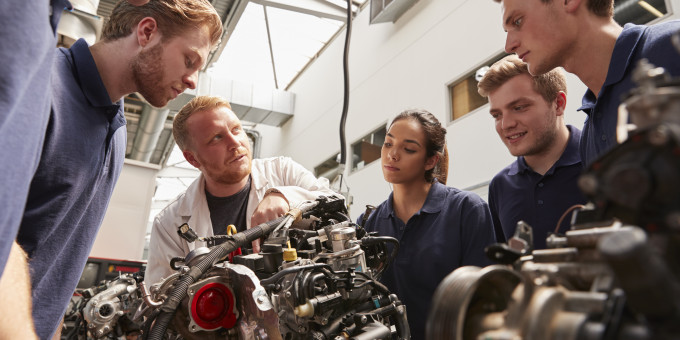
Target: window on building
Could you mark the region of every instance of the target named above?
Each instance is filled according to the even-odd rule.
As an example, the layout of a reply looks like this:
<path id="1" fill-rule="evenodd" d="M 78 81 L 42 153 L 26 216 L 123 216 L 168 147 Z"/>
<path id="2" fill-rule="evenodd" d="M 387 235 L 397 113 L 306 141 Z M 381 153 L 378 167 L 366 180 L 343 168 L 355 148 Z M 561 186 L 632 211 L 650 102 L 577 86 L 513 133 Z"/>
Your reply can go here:
<path id="1" fill-rule="evenodd" d="M 331 157 L 326 160 L 319 165 L 314 168 L 314 173 L 316 177 L 324 177 L 330 180 L 328 181 L 333 181 L 338 174 L 339 170 L 339 163 L 340 157 L 339 153 Z"/>
<path id="2" fill-rule="evenodd" d="M 460 78 L 448 85 L 449 95 L 450 93 L 451 111 L 449 121 L 453 121 L 462 117 L 482 106 L 488 103 L 487 98 L 480 96 L 477 90 L 477 84 L 479 80 L 483 76 L 486 69 L 492 64 L 506 56 L 506 53 L 502 53 L 480 65 L 470 72 L 465 74 Z"/>
<path id="3" fill-rule="evenodd" d="M 380 159 L 381 148 L 385 140 L 386 132 L 386 126 L 384 125 L 365 136 L 358 141 L 352 144 L 352 172 L 360 169 L 376 160 Z"/>
<path id="4" fill-rule="evenodd" d="M 645 24 L 658 18 L 665 16 L 668 12 L 665 0 L 648 0 L 644 1 L 630 0 L 615 0 L 615 12 L 614 17 L 615 21 L 621 25 L 625 25 L 626 23 Z"/>

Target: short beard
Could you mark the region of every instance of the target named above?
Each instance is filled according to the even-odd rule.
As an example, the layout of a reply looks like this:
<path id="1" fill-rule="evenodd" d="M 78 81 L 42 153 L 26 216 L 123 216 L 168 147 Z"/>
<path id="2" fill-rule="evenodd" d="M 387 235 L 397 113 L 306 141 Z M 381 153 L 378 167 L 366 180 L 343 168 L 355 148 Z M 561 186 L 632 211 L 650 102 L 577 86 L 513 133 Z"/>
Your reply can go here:
<path id="1" fill-rule="evenodd" d="M 163 48 L 161 43 L 147 50 L 140 52 L 138 56 L 131 62 L 131 67 L 133 71 L 133 76 L 137 92 L 143 96 L 146 101 L 155 107 L 164 107 L 170 99 L 164 93 L 166 89 L 163 86 L 163 75 L 165 67 L 162 58 Z"/>
<path id="2" fill-rule="evenodd" d="M 204 168 L 208 176 L 218 183 L 226 185 L 230 185 L 238 183 L 251 173 L 252 165 L 252 157 L 248 151 L 245 157 L 247 158 L 248 162 L 247 166 L 237 169 L 237 170 L 217 172 L 212 169 Z"/>
<path id="3" fill-rule="evenodd" d="M 539 155 L 545 152 L 550 149 L 555 142 L 557 138 L 557 131 L 554 127 L 556 123 L 556 118 L 554 110 L 551 110 L 550 115 L 551 119 L 548 121 L 544 127 L 544 129 L 538 137 L 535 144 L 525 153 L 521 156 L 528 156 Z"/>
<path id="4" fill-rule="evenodd" d="M 251 168 L 252 162 L 249 163 L 246 169 L 241 170 L 234 172 L 226 173 L 220 174 L 222 175 L 217 176 L 216 181 L 223 184 L 229 184 L 227 185 L 239 183 L 241 181 L 251 173 Z"/>

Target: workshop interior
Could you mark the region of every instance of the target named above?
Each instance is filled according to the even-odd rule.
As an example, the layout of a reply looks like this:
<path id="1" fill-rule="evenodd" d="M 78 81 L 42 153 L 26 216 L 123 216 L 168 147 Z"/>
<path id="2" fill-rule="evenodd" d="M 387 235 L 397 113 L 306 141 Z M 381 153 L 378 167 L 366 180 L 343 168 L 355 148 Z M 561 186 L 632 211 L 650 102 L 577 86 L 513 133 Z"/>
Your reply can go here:
<path id="1" fill-rule="evenodd" d="M 475 193 L 487 200 L 490 179 L 515 159 L 495 133 L 487 99 L 477 93 L 477 82 L 487 67 L 507 56 L 499 3 L 489 0 L 210 0 L 222 20 L 224 31 L 219 46 L 211 52 L 199 75 L 197 88 L 183 93 L 162 108 L 151 107 L 139 94 L 124 97 L 128 143 L 123 168 L 81 279 L 65 314 L 61 339 L 256 339 L 409 339 L 408 306 L 379 281 L 400 247 L 396 239 L 367 232 L 356 219 L 368 206 L 380 204 L 393 190 L 382 178 L 380 155 L 392 117 L 407 108 L 428 108 L 447 128 L 448 185 Z M 448 275 L 437 289 L 427 324 L 428 339 L 680 339 L 680 81 L 649 64 L 636 65 L 636 86 L 622 103 L 631 124 L 619 122 L 625 132 L 618 145 L 581 174 L 578 184 L 590 203 L 573 211 L 570 231 L 549 236 L 546 249 L 533 250 L 530 224 L 520 225 L 512 238 L 485 251 L 498 263 L 487 267 L 462 267 Z M 194 234 L 189 225 L 181 236 L 190 242 L 200 239 L 212 246 L 197 248 L 184 258 L 172 259 L 173 274 L 153 286 L 143 281 L 153 218 L 201 174 L 185 160 L 172 137 L 172 121 L 178 110 L 197 95 L 224 96 L 246 129 L 255 158 L 289 156 L 319 177 L 326 177 L 337 196 L 321 197 L 295 207 L 294 212 L 220 240 Z M 58 46 L 68 47 L 81 37 L 95 44 L 117 0 L 71 0 L 73 10 L 65 10 L 57 30 Z M 680 19 L 680 0 L 615 0 L 615 20 L 619 23 L 651 24 Z M 587 115 L 577 110 L 587 88 L 575 75 L 567 73 L 566 123 L 581 127 Z M 260 254 L 241 254 L 239 249 L 258 239 L 264 240 Z M 677 57 L 680 62 L 680 35 L 677 31 Z"/>

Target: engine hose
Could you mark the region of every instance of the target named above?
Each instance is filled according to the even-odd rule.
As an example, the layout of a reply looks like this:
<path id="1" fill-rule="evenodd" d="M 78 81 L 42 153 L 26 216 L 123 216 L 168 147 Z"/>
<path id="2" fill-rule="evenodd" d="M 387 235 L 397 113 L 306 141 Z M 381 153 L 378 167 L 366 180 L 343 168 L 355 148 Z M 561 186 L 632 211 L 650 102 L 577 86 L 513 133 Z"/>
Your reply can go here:
<path id="1" fill-rule="evenodd" d="M 345 314 L 341 316 L 336 318 L 331 322 L 328 323 L 326 327 L 324 327 L 319 331 L 328 339 L 334 339 L 333 334 L 337 334 L 339 330 L 342 325 L 343 320 L 347 317 L 349 317 L 355 313 L 355 310 L 350 310 Z"/>
<path id="2" fill-rule="evenodd" d="M 293 281 L 294 301 L 295 307 L 300 305 L 305 304 L 304 288 L 304 284 L 305 278 L 311 274 L 311 270 L 310 272 L 297 273 Z"/>
<path id="3" fill-rule="evenodd" d="M 361 239 L 362 244 L 369 245 L 379 243 L 392 243 L 394 246 L 384 265 L 379 269 L 375 275 L 376 279 L 380 279 L 385 270 L 389 267 L 393 260 L 395 259 L 399 249 L 399 241 L 395 238 L 387 236 L 370 236 Z"/>
<path id="4" fill-rule="evenodd" d="M 187 293 L 188 288 L 192 284 L 216 263 L 238 248 L 242 247 L 264 235 L 268 234 L 280 223 L 287 219 L 292 218 L 290 215 L 285 215 L 274 220 L 264 223 L 240 233 L 233 235 L 231 239 L 215 247 L 197 264 L 190 268 L 189 272 L 181 276 L 174 286 L 168 297 L 160 308 L 161 312 L 156 319 L 154 326 L 151 330 L 148 339 L 153 340 L 161 340 L 166 332 L 167 328 L 174 316 L 180 303 Z"/>
<path id="5" fill-rule="evenodd" d="M 275 284 L 281 277 L 291 273 L 300 271 L 308 269 L 327 269 L 331 272 L 333 272 L 329 265 L 324 263 L 319 263 L 315 264 L 296 267 L 287 268 L 278 272 L 270 277 L 265 279 L 260 280 L 261 285 L 266 285 Z"/>
<path id="6" fill-rule="evenodd" d="M 395 308 L 397 308 L 397 314 L 394 318 L 396 324 L 395 327 L 399 336 L 398 339 L 401 340 L 408 340 L 411 338 L 409 325 L 407 321 L 407 315 L 406 306 L 400 305 Z"/>
<path id="7" fill-rule="evenodd" d="M 376 322 L 372 322 L 360 328 L 363 333 L 352 336 L 349 340 L 363 340 L 386 339 L 390 339 L 391 333 L 390 328 L 380 323 Z"/>
<path id="8" fill-rule="evenodd" d="M 376 299 L 371 300 L 363 303 L 355 307 L 355 311 L 361 313 L 367 313 L 372 311 L 378 308 L 391 304 L 393 302 L 386 296 L 385 296 L 376 300 Z"/>
<path id="9" fill-rule="evenodd" d="M 377 308 L 369 313 L 379 315 L 383 317 L 389 316 L 393 317 L 395 322 L 395 326 L 398 336 L 398 340 L 406 340 L 410 339 L 410 329 L 407 320 L 406 307 L 400 301 L 396 300 L 396 294 L 392 298 L 392 303 L 383 307 Z"/>
<path id="10" fill-rule="evenodd" d="M 302 279 L 301 288 L 299 294 L 299 301 L 298 305 L 306 303 L 306 301 L 312 298 L 316 295 L 314 289 L 316 281 L 321 278 L 326 278 L 326 275 L 322 273 L 318 273 L 314 274 L 314 272 L 310 271 L 304 275 Z"/>
<path id="11" fill-rule="evenodd" d="M 160 309 L 157 309 L 153 310 L 150 316 L 149 316 L 144 324 L 142 331 L 142 338 L 143 340 L 147 340 L 149 336 L 150 330 L 153 323 L 155 322 L 156 318 L 160 312 Z"/>
<path id="12" fill-rule="evenodd" d="M 382 293 L 388 295 L 390 294 L 389 289 L 383 284 L 378 281 L 373 279 L 365 273 L 361 272 L 357 272 L 355 273 L 365 278 L 371 282 L 374 287 Z"/>
<path id="13" fill-rule="evenodd" d="M 343 271 L 335 272 L 332 269 L 328 268 L 323 268 L 323 267 L 319 269 L 331 279 L 337 281 L 345 280 L 346 278 L 347 277 L 340 276 L 340 274 L 344 274 L 345 275 L 349 273 L 347 271 Z M 335 275 L 335 274 L 339 274 L 339 275 Z"/>

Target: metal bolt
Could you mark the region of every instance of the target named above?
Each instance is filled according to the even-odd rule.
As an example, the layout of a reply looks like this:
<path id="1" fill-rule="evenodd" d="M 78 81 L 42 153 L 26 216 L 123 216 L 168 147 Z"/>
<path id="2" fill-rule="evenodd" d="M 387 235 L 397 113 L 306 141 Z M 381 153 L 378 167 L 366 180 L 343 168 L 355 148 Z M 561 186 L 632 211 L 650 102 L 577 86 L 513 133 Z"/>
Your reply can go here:
<path id="1" fill-rule="evenodd" d="M 95 325 L 93 323 L 89 323 L 91 324 L 88 324 L 88 328 L 91 328 L 89 329 L 95 328 Z"/>
<path id="2" fill-rule="evenodd" d="M 286 291 L 285 293 L 285 297 L 288 298 L 290 298 L 292 295 L 290 291 Z"/>
<path id="3" fill-rule="evenodd" d="M 368 321 L 366 316 L 364 315 L 365 316 L 361 316 L 361 322 L 362 324 L 366 324 L 367 322 Z"/>
<path id="4" fill-rule="evenodd" d="M 263 304 L 265 300 L 263 296 L 258 296 L 257 298 L 257 302 L 261 304 L 262 302 Z"/>

